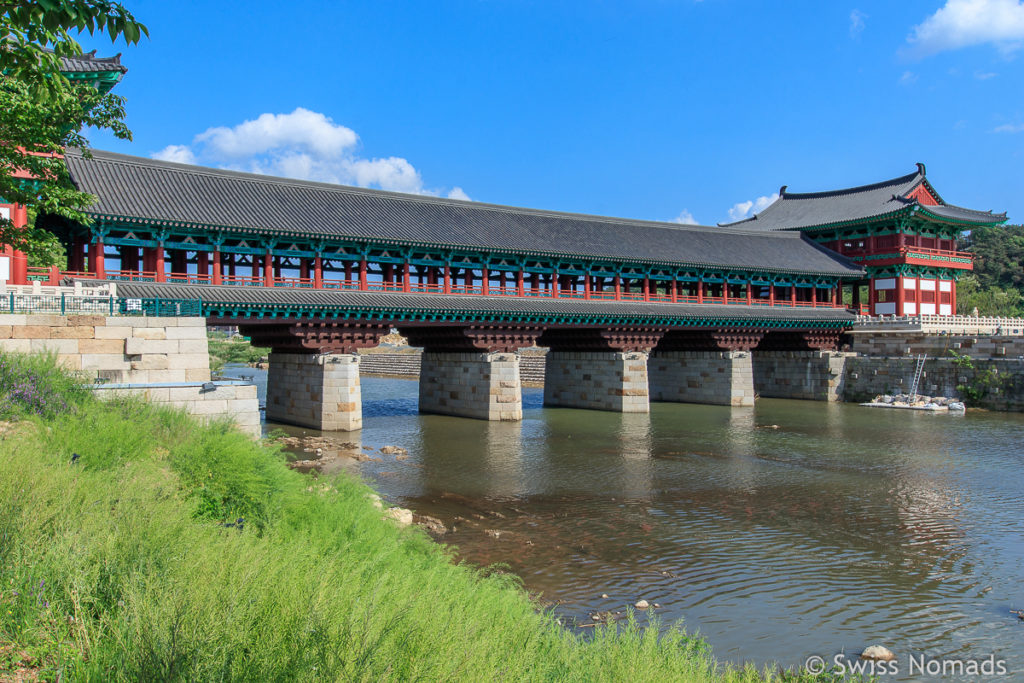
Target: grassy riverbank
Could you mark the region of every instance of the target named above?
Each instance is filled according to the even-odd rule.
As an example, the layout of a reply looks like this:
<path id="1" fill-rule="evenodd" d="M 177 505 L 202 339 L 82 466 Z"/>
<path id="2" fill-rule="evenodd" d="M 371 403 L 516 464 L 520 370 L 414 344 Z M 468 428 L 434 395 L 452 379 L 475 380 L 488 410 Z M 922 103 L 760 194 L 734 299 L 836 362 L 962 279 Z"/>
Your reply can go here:
<path id="1" fill-rule="evenodd" d="M 257 347 L 253 346 L 249 339 L 241 337 L 230 337 L 222 332 L 209 332 L 208 337 L 208 346 L 211 369 L 215 374 L 224 368 L 225 363 L 239 363 L 248 364 L 255 363 L 268 356 L 270 352 L 270 348 Z"/>
<path id="2" fill-rule="evenodd" d="M 0 524 L 0 680 L 23 675 L 62 680 L 215 679 L 266 680 L 616 680 L 645 681 L 764 680 L 755 670 L 719 671 L 703 643 L 674 629 L 662 635 L 632 627 L 598 629 L 588 642 L 560 626 L 551 615 L 540 613 L 512 578 L 457 564 L 421 531 L 394 527 L 368 502 L 369 489 L 353 479 L 315 480 L 287 469 L 277 449 L 255 443 L 225 425 L 200 426 L 187 416 L 132 401 L 100 403 L 45 359 L 0 355 Z"/>

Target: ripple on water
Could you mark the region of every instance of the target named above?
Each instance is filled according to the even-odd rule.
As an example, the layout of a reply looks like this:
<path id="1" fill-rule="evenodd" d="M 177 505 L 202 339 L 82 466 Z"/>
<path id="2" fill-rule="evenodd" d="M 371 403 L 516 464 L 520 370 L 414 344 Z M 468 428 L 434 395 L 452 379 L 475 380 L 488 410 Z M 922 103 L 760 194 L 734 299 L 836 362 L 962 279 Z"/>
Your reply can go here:
<path id="1" fill-rule="evenodd" d="M 1024 419 L 1021 415 L 973 414 L 958 418 L 808 402 L 763 400 L 753 409 L 656 404 L 648 416 L 542 409 L 540 390 L 525 390 L 523 423 L 490 423 L 416 414 L 416 382 L 365 378 L 363 385 L 365 426 L 359 437 L 363 445 L 397 444 L 409 450 L 408 461 L 358 463 L 359 471 L 388 499 L 440 518 L 456 530 L 443 538 L 479 565 L 505 561 L 524 578 L 527 588 L 559 603 L 558 612 L 582 621 L 598 610 L 624 610 L 642 597 L 662 607 L 638 615 L 642 623 L 654 612 L 665 622 L 681 619 L 708 639 L 721 659 L 765 663 L 791 652 L 787 665 L 799 664 L 807 655 L 857 651 L 879 641 L 898 653 L 923 652 L 933 657 L 998 655 L 1015 671 L 1024 671 L 1019 649 L 1021 629 L 1007 609 L 1024 605 L 1024 546 L 1019 529 L 1024 489 Z"/>

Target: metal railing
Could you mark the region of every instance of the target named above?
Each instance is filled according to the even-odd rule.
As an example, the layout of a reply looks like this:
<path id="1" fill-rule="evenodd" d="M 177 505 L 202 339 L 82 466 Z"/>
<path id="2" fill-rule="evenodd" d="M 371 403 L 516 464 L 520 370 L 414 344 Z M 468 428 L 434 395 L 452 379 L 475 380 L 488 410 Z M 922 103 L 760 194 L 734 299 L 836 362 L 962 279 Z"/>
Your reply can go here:
<path id="1" fill-rule="evenodd" d="M 0 296 L 0 313 L 11 314 L 44 314 L 61 315 L 84 314 L 111 316 L 134 316 L 183 317 L 201 316 L 201 300 L 168 299 L 164 298 L 124 298 L 109 296 L 96 296 L 65 294 L 20 294 L 12 291 Z"/>

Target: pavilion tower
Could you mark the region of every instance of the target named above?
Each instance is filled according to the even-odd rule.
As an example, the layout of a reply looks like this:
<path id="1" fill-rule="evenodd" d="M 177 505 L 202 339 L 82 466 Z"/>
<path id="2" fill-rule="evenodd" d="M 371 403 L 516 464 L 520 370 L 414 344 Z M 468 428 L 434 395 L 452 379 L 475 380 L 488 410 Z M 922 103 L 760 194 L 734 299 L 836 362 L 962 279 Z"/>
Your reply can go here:
<path id="1" fill-rule="evenodd" d="M 748 219 L 721 225 L 730 228 L 772 231 L 786 230 L 803 232 L 820 244 L 848 258 L 865 269 L 866 278 L 852 285 L 853 309 L 872 315 L 954 315 L 956 311 L 956 281 L 962 272 L 973 270 L 973 254 L 956 251 L 956 236 L 975 228 L 998 225 L 1006 221 L 1006 215 L 968 209 L 946 203 L 927 180 L 925 166 L 919 162 L 914 172 L 895 179 L 848 189 L 809 193 L 791 193 L 783 186 L 778 200 L 761 212 Z M 867 301 L 863 301 L 861 290 L 866 283 L 868 290 Z"/>
<path id="2" fill-rule="evenodd" d="M 128 69 L 120 63 L 120 54 L 105 58 L 98 58 L 94 51 L 76 57 L 68 58 L 61 58 L 61 71 L 71 82 L 88 84 L 103 93 L 109 92 L 121 79 Z M 26 255 L 8 245 L 0 245 L 0 283 L 27 284 L 30 278 Z M 27 207 L 7 202 L 0 198 L 0 217 L 10 220 L 16 228 L 21 228 L 28 224 Z"/>

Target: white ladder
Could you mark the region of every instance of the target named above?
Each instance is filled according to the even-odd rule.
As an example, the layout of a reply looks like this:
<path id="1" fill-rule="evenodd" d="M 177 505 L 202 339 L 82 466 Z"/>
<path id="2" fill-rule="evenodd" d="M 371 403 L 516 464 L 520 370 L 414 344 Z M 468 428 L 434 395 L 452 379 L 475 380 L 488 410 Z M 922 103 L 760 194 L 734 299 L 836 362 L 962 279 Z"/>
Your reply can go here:
<path id="1" fill-rule="evenodd" d="M 921 354 L 917 357 L 914 377 L 910 390 L 911 402 L 915 402 L 917 398 L 917 394 L 921 377 L 922 376 L 927 354 Z"/>

